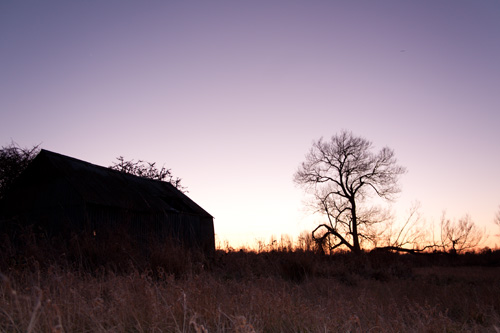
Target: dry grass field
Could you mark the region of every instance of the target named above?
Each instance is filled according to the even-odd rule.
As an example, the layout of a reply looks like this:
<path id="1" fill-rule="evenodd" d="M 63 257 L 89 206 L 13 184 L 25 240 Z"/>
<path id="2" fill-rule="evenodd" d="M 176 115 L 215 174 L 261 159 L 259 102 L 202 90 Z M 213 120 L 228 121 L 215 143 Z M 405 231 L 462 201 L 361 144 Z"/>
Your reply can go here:
<path id="1" fill-rule="evenodd" d="M 0 308 L 0 332 L 500 332 L 500 252 L 496 251 L 458 256 L 420 256 L 385 254 L 366 254 L 358 256 L 339 254 L 323 256 L 299 249 L 256 252 L 245 250 L 218 250 L 213 261 L 174 249 L 151 252 L 147 262 L 125 255 L 115 248 L 114 260 L 123 259 L 121 263 L 106 261 L 88 249 L 79 248 L 81 260 L 68 260 L 68 253 L 60 254 L 65 260 L 52 260 L 57 256 L 40 253 L 40 249 L 32 248 L 30 253 L 24 252 L 22 260 L 7 250 L 1 255 Z M 95 258 L 89 262 L 83 258 Z"/>

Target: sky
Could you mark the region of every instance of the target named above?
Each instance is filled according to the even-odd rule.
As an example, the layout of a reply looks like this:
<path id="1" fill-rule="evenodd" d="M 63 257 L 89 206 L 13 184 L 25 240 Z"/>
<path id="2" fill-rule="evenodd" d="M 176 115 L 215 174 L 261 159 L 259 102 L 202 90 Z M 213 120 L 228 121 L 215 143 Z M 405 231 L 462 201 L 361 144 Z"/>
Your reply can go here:
<path id="1" fill-rule="evenodd" d="M 293 176 L 315 140 L 348 130 L 373 142 L 375 152 L 385 146 L 394 149 L 398 162 L 409 170 L 400 180 L 402 191 L 391 207 L 401 221 L 414 201 L 420 201 L 422 218 L 427 223 L 438 223 L 444 211 L 453 220 L 467 215 L 490 235 L 489 244 L 500 243 L 493 220 L 500 203 L 500 2 L 491 0 L 375 1 L 318 0 L 192 1 L 117 0 L 55 1 L 4 0 L 0 2 L 0 146 L 14 141 L 25 148 L 38 144 L 43 148 L 103 166 L 110 166 L 117 156 L 153 161 L 172 169 L 188 188 L 188 195 L 213 216 L 217 240 L 234 246 L 251 245 L 285 233 L 295 238 L 300 232 L 313 229 L 322 219 L 305 209 L 306 194 L 293 183 Z"/>

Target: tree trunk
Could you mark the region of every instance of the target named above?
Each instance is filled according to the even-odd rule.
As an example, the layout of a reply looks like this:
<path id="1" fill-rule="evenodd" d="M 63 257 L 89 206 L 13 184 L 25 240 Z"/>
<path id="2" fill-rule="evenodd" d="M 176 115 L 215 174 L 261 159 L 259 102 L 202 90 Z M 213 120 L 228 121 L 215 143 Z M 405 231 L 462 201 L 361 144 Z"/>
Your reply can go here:
<path id="1" fill-rule="evenodd" d="M 352 228 L 353 246 L 352 251 L 355 253 L 360 253 L 361 251 L 359 240 L 357 227 L 358 227 L 357 223 L 356 206 L 354 199 L 350 199 L 351 206 L 352 224 Z"/>

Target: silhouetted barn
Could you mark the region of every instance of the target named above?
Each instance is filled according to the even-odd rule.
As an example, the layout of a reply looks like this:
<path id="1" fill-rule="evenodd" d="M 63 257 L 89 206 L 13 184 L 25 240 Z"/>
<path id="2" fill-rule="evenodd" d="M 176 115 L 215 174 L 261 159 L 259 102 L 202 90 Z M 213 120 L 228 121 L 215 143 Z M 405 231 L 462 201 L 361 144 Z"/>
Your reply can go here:
<path id="1" fill-rule="evenodd" d="M 213 217 L 183 193 L 169 183 L 135 176 L 45 150 L 42 150 L 17 180 L 2 201 L 1 208 L 3 223 L 30 224 L 42 226 L 48 233 L 67 235 L 74 233 L 82 233 L 89 235 L 112 234 L 114 230 L 129 232 L 134 239 L 147 240 L 152 236 L 166 240 L 171 239 L 189 247 L 198 247 L 209 253 L 213 253 L 215 249 Z"/>

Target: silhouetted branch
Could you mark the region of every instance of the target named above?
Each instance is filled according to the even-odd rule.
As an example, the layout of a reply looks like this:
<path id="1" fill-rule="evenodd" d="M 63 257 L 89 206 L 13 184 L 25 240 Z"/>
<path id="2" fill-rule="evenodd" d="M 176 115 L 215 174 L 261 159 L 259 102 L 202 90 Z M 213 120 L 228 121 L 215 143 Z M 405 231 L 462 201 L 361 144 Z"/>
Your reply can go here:
<path id="1" fill-rule="evenodd" d="M 429 245 L 421 248 L 411 248 L 413 249 L 395 246 L 388 246 L 378 247 L 373 250 L 374 251 L 388 251 L 401 252 L 413 254 L 422 254 L 431 253 L 427 251 L 430 249 L 434 249 L 436 247 L 433 245 Z"/>
<path id="2" fill-rule="evenodd" d="M 167 182 L 171 184 L 182 192 L 184 193 L 188 192 L 186 187 L 181 185 L 181 178 L 174 178 L 172 174 L 171 169 L 168 169 L 163 166 L 159 169 L 156 166 L 156 162 L 148 162 L 140 160 L 135 161 L 133 160 L 125 160 L 124 156 L 120 156 L 116 158 L 118 162 L 114 162 L 109 168 L 115 170 L 126 173 L 135 175 L 141 177 L 162 181 Z"/>
<path id="3" fill-rule="evenodd" d="M 437 246 L 441 247 L 443 251 L 447 251 L 455 253 L 459 253 L 469 249 L 475 248 L 482 241 L 484 234 L 475 224 L 468 215 L 466 215 L 457 221 L 453 221 L 446 219 L 444 213 L 441 222 L 441 241 Z"/>
<path id="4" fill-rule="evenodd" d="M 494 222 L 496 225 L 500 227 L 500 205 L 497 212 L 497 213 L 495 217 Z M 496 235 L 499 236 L 500 236 L 500 235 Z"/>

